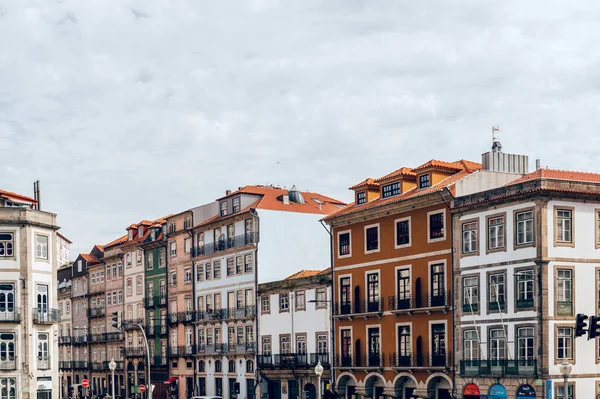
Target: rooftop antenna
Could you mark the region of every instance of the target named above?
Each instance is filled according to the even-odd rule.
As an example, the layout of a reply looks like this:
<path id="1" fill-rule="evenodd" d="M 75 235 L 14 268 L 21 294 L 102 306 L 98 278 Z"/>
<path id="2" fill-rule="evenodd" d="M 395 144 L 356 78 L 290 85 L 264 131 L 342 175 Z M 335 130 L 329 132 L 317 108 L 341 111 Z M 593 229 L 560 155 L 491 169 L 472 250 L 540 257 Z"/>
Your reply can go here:
<path id="1" fill-rule="evenodd" d="M 502 148 L 502 144 L 498 141 L 497 136 L 499 134 L 500 130 L 499 125 L 495 125 L 497 126 L 492 126 L 492 136 L 493 140 L 492 149 L 493 152 L 501 152 Z"/>

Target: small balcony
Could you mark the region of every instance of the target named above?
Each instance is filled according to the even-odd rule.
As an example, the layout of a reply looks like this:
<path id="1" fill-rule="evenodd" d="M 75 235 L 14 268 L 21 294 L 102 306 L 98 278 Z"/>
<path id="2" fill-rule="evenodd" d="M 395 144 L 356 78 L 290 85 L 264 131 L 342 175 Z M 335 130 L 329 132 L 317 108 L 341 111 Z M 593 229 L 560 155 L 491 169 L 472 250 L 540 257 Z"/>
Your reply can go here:
<path id="1" fill-rule="evenodd" d="M 68 344 L 70 345 L 72 341 L 71 336 L 60 336 L 59 335 L 58 340 L 59 345 L 64 345 Z"/>
<path id="2" fill-rule="evenodd" d="M 242 247 L 251 244 L 259 243 L 259 232 L 249 232 L 249 233 L 221 239 L 215 242 L 209 243 L 202 246 L 193 248 L 192 253 L 192 257 L 195 257 L 210 254 L 229 249 Z"/>
<path id="3" fill-rule="evenodd" d="M 51 360 L 49 356 L 45 356 L 39 357 L 38 355 L 37 362 L 38 366 L 38 370 L 47 370 L 51 369 Z"/>
<path id="4" fill-rule="evenodd" d="M 33 308 L 33 322 L 37 324 L 53 324 L 61 321 L 60 312 L 58 309 L 51 309 L 45 308 L 47 309 Z"/>
<path id="5" fill-rule="evenodd" d="M 0 323 L 19 323 L 21 320 L 21 309 L 19 308 L 13 308 L 13 310 L 12 311 L 8 311 L 0 312 Z"/>
<path id="6" fill-rule="evenodd" d="M 103 343 L 104 341 L 104 334 L 100 333 L 101 334 L 92 334 L 91 333 L 89 342 L 92 343 Z"/>
<path id="7" fill-rule="evenodd" d="M 330 368 L 329 353 L 291 353 L 289 354 L 261 354 L 257 355 L 257 360 L 259 368 L 284 369 L 307 369 L 314 368 L 319 361 L 321 361 L 322 366 L 326 369 Z"/>
<path id="8" fill-rule="evenodd" d="M 489 360 L 474 359 L 472 360 L 460 360 L 460 376 L 494 376 L 499 377 L 507 375 L 511 376 L 533 376 L 537 375 L 537 361 L 533 359 L 525 360 L 507 360 L 503 359 Z"/>
<path id="9" fill-rule="evenodd" d="M 71 337 L 71 341 L 73 345 L 86 345 L 89 341 L 87 333 L 86 335 L 82 335 L 76 336 Z"/>
<path id="10" fill-rule="evenodd" d="M 155 356 L 150 358 L 151 365 L 160 367 L 161 366 L 166 366 L 167 364 L 167 357 L 165 356 Z"/>
<path id="11" fill-rule="evenodd" d="M 400 355 L 396 353 L 391 353 L 386 357 L 384 353 L 373 353 L 362 356 L 351 355 L 347 356 L 336 355 L 334 360 L 337 368 L 375 368 L 390 367 L 398 369 L 412 369 L 417 368 L 446 370 L 450 369 L 450 364 L 451 354 L 447 352 L 445 353 L 435 353 L 431 354 L 425 353 L 417 356 L 412 354 Z"/>
<path id="12" fill-rule="evenodd" d="M 184 357 L 192 357 L 196 355 L 197 353 L 196 349 L 196 345 L 186 345 L 182 346 L 173 347 L 170 349 L 176 349 L 177 355 L 177 356 Z"/>
<path id="13" fill-rule="evenodd" d="M 528 298 L 530 299 L 517 299 L 516 302 L 516 306 L 517 310 L 522 309 L 532 308 L 534 306 L 534 302 L 533 298 Z"/>
<path id="14" fill-rule="evenodd" d="M 145 319 L 128 319 L 122 321 L 123 326 L 125 331 L 128 331 L 136 329 L 138 327 L 133 324 L 140 324 L 143 326 L 145 321 L 143 320 Z"/>
<path id="15" fill-rule="evenodd" d="M 168 321 L 169 325 L 174 325 L 178 323 L 178 313 L 169 313 L 168 316 Z"/>
<path id="16" fill-rule="evenodd" d="M 194 311 L 183 311 L 177 313 L 177 321 L 184 324 L 188 324 L 196 321 L 196 312 Z"/>
<path id="17" fill-rule="evenodd" d="M 87 312 L 87 316 L 91 318 L 100 317 L 105 317 L 106 313 L 106 312 L 105 308 L 101 307 L 96 307 L 94 308 L 88 308 Z"/>
<path id="18" fill-rule="evenodd" d="M 123 361 L 117 361 L 115 360 L 116 365 L 116 369 L 114 370 L 123 370 Z M 110 370 L 109 365 L 110 361 L 103 361 L 102 364 L 103 370 L 107 370 L 108 371 Z"/>
<path id="19" fill-rule="evenodd" d="M 108 364 L 106 364 L 106 369 L 103 362 L 90 362 L 89 365 L 90 366 L 89 369 L 93 371 L 103 371 L 108 370 Z"/>
<path id="20" fill-rule="evenodd" d="M 222 309 L 221 311 L 226 313 L 226 319 L 240 319 L 255 318 L 255 306 L 245 306 L 241 308 L 236 308 Z"/>
<path id="21" fill-rule="evenodd" d="M 123 333 L 121 332 L 111 332 L 109 333 L 104 333 L 104 341 L 107 342 L 115 342 L 122 341 L 123 339 Z"/>
<path id="22" fill-rule="evenodd" d="M 201 323 L 214 322 L 223 320 L 227 318 L 227 309 L 218 309 L 216 310 L 210 310 L 197 312 L 196 317 L 196 321 Z"/>
<path id="23" fill-rule="evenodd" d="M 158 307 L 162 307 L 166 306 L 167 300 L 166 295 L 158 295 L 160 296 L 146 297 L 144 299 L 144 306 L 147 308 Z"/>
<path id="24" fill-rule="evenodd" d="M 121 351 L 123 357 L 144 357 L 146 356 L 146 352 L 144 347 L 123 347 Z"/>
<path id="25" fill-rule="evenodd" d="M 146 325 L 145 330 L 147 335 L 150 336 L 155 336 L 166 335 L 168 329 L 166 323 L 164 324 L 160 323 L 158 324 L 150 324 Z"/>
<path id="26" fill-rule="evenodd" d="M 90 367 L 88 367 L 88 362 L 86 361 L 73 361 L 72 364 L 72 368 L 76 370 L 86 370 Z"/>
<path id="27" fill-rule="evenodd" d="M 0 371 L 9 371 L 16 370 L 16 360 L 14 359 L 12 360 L 4 360 L 0 361 Z"/>
<path id="28" fill-rule="evenodd" d="M 73 362 L 71 361 L 59 361 L 59 369 L 64 370 L 69 370 L 73 369 Z"/>
<path id="29" fill-rule="evenodd" d="M 208 355 L 223 354 L 227 353 L 228 348 L 227 344 L 214 344 L 212 345 L 205 345 L 204 348 L 204 354 Z"/>

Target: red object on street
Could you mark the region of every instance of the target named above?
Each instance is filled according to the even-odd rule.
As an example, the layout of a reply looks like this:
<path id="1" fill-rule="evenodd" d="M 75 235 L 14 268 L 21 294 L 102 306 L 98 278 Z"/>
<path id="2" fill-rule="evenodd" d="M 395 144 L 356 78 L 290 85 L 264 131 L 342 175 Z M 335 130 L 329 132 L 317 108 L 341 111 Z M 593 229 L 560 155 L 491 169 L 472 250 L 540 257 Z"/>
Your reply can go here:
<path id="1" fill-rule="evenodd" d="M 89 385 L 89 381 L 87 379 L 83 379 L 81 383 L 82 386 L 87 388 Z"/>
<path id="2" fill-rule="evenodd" d="M 146 388 L 145 385 L 141 384 L 143 385 L 140 385 L 140 389 L 139 387 L 141 393 L 145 392 Z"/>

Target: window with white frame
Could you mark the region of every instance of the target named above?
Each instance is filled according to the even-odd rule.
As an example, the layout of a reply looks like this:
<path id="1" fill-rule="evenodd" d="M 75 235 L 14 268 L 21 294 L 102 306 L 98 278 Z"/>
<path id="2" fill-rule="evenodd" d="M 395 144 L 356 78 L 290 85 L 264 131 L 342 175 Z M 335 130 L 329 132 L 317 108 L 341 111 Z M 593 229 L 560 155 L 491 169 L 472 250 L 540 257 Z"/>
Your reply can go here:
<path id="1" fill-rule="evenodd" d="M 192 281 L 192 273 L 191 268 L 188 267 L 184 269 L 184 283 L 191 283 Z"/>
<path id="2" fill-rule="evenodd" d="M 350 232 L 346 232 L 338 235 L 338 256 L 347 256 L 351 254 L 350 249 Z"/>
<path id="3" fill-rule="evenodd" d="M 464 355 L 463 360 L 479 360 L 479 339 L 477 333 L 477 331 L 473 329 L 463 331 L 463 347 Z"/>
<path id="4" fill-rule="evenodd" d="M 569 360 L 573 359 L 573 329 L 570 327 L 558 327 L 557 330 L 557 360 Z"/>
<path id="5" fill-rule="evenodd" d="M 237 197 L 232 199 L 232 212 L 235 213 L 240 211 L 240 197 Z"/>
<path id="6" fill-rule="evenodd" d="M 567 209 L 556 209 L 556 241 L 560 243 L 572 243 L 572 211 Z"/>
<path id="7" fill-rule="evenodd" d="M 40 259 L 48 259 L 48 236 L 38 234 L 37 236 L 36 234 L 36 257 Z"/>
<path id="8" fill-rule="evenodd" d="M 177 276 L 176 271 L 171 271 L 170 275 L 169 282 L 171 286 L 175 286 L 177 283 Z"/>
<path id="9" fill-rule="evenodd" d="M 492 362 L 505 359 L 506 343 L 505 337 L 505 333 L 503 329 L 491 329 L 489 335 L 489 358 Z"/>
<path id="10" fill-rule="evenodd" d="M 16 391 L 17 389 L 16 378 L 0 378 L 0 392 L 1 394 L 0 399 L 16 399 Z"/>
<path id="11" fill-rule="evenodd" d="M 226 216 L 227 214 L 227 202 L 225 201 L 221 201 L 220 204 L 220 216 Z"/>
<path id="12" fill-rule="evenodd" d="M 572 315 L 572 269 L 557 269 L 557 297 L 557 315 Z"/>
<path id="13" fill-rule="evenodd" d="M 395 224 L 396 232 L 396 247 L 406 246 L 410 245 L 410 219 L 397 220 Z"/>
<path id="14" fill-rule="evenodd" d="M 262 295 L 261 298 L 261 313 L 264 314 L 269 314 L 270 312 L 270 296 L 268 295 Z"/>
<path id="15" fill-rule="evenodd" d="M 304 335 L 296 335 L 296 354 L 306 354 L 306 336 Z"/>
<path id="16" fill-rule="evenodd" d="M 556 388 L 556 399 L 573 399 L 573 384 L 568 384 L 568 394 L 566 398 L 565 397 L 565 390 L 564 385 L 557 385 Z"/>
<path id="17" fill-rule="evenodd" d="M 197 275 L 196 277 L 197 281 L 201 281 L 204 280 L 204 266 L 201 264 L 196 264 Z"/>
<path id="18" fill-rule="evenodd" d="M 515 217 L 516 221 L 516 245 L 524 245 L 528 244 L 533 243 L 533 211 L 525 211 L 521 212 L 517 212 Z"/>
<path id="19" fill-rule="evenodd" d="M 463 312 L 477 312 L 479 303 L 479 277 L 475 276 L 472 276 L 463 278 Z"/>
<path id="20" fill-rule="evenodd" d="M 489 275 L 489 301 L 488 306 L 490 310 L 503 310 L 505 307 L 505 273 L 494 273 Z"/>
<path id="21" fill-rule="evenodd" d="M 14 254 L 14 233 L 8 232 L 0 232 L 0 257 L 12 257 Z M 81 272 L 81 260 L 79 260 L 78 267 Z"/>
<path id="22" fill-rule="evenodd" d="M 244 258 L 244 272 L 247 273 L 251 273 L 253 269 L 253 258 L 252 254 L 246 254 Z"/>
<path id="23" fill-rule="evenodd" d="M 517 360 L 534 360 L 534 331 L 533 327 L 523 327 L 517 329 Z"/>
<path id="24" fill-rule="evenodd" d="M 174 241 L 173 240 L 170 244 L 170 253 L 171 257 L 175 257 L 177 253 L 177 243 Z"/>
<path id="25" fill-rule="evenodd" d="M 505 239 L 504 241 L 505 233 L 505 220 L 504 216 L 496 216 L 488 219 L 488 250 L 494 250 L 504 248 L 505 244 Z"/>
<path id="26" fill-rule="evenodd" d="M 280 338 L 280 353 L 283 354 L 290 354 L 291 352 L 290 336 L 286 334 L 287 335 L 281 335 Z"/>
<path id="27" fill-rule="evenodd" d="M 528 308 L 534 306 L 533 299 L 533 287 L 534 281 L 533 274 L 533 270 L 522 270 L 516 273 L 517 293 L 517 300 L 516 305 L 517 309 L 522 308 Z"/>
<path id="28" fill-rule="evenodd" d="M 429 240 L 440 240 L 445 237 L 444 220 L 444 212 L 438 212 L 436 213 L 429 214 Z"/>
<path id="29" fill-rule="evenodd" d="M 462 250 L 463 254 L 468 254 L 477 252 L 477 239 L 478 241 L 477 234 L 478 230 L 477 225 L 477 221 L 470 221 L 472 222 L 462 223 Z"/>
<path id="30" fill-rule="evenodd" d="M 376 225 L 365 228 L 365 248 L 366 252 L 376 251 L 379 250 L 379 226 Z"/>
<path id="31" fill-rule="evenodd" d="M 132 258 L 130 253 L 127 253 L 126 256 L 126 265 L 127 267 L 131 267 L 132 265 Z"/>
<path id="32" fill-rule="evenodd" d="M 143 287 L 142 284 L 142 276 L 137 276 L 136 279 L 136 294 L 140 295 L 141 294 L 142 294 Z"/>
<path id="33" fill-rule="evenodd" d="M 217 260 L 213 261 L 213 278 L 216 279 L 220 279 L 221 277 L 221 262 L 220 260 Z"/>
<path id="34" fill-rule="evenodd" d="M 184 241 L 184 252 L 186 253 L 190 253 L 191 249 L 191 239 L 189 238 L 185 238 Z"/>
<path id="35" fill-rule="evenodd" d="M 271 337 L 269 336 L 265 336 L 261 338 L 261 345 L 263 354 L 269 356 L 267 355 L 271 355 Z"/>
<path id="36" fill-rule="evenodd" d="M 286 293 L 280 293 L 279 296 L 279 311 L 281 312 L 285 312 L 289 311 L 289 293 L 285 292 Z"/>
<path id="37" fill-rule="evenodd" d="M 0 335 L 0 369 L 5 370 L 16 370 L 15 351 L 15 333 L 3 332 Z"/>

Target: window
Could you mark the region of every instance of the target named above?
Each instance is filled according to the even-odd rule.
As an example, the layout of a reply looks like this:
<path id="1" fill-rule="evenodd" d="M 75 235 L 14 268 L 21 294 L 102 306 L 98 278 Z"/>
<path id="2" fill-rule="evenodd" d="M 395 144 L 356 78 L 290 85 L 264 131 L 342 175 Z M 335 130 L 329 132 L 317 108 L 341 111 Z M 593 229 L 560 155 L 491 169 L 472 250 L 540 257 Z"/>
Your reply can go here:
<path id="1" fill-rule="evenodd" d="M 533 233 L 533 211 L 525 211 L 523 212 L 518 212 L 515 217 L 516 221 L 516 245 L 525 245 L 533 243 L 534 238 Z"/>
<path id="2" fill-rule="evenodd" d="M 477 252 L 477 231 L 477 221 L 470 221 L 462 224 L 462 250 L 463 254 L 469 254 Z"/>
<path id="3" fill-rule="evenodd" d="M 46 236 L 40 235 L 36 235 L 36 257 L 40 259 L 48 259 L 48 237 Z"/>
<path id="4" fill-rule="evenodd" d="M 233 198 L 232 203 L 232 212 L 235 213 L 240 211 L 240 197 L 235 197 L 237 198 Z"/>
<path id="5" fill-rule="evenodd" d="M 122 304 L 123 302 L 123 294 L 122 290 L 118 290 L 117 293 L 118 304 Z"/>
<path id="6" fill-rule="evenodd" d="M 289 311 L 289 295 L 286 291 L 286 293 L 280 293 L 279 296 L 279 305 L 280 303 L 279 309 L 280 313 Z"/>
<path id="7" fill-rule="evenodd" d="M 341 329 L 341 366 L 353 366 L 352 357 L 352 344 L 351 329 Z"/>
<path id="8" fill-rule="evenodd" d="M 132 258 L 130 253 L 126 254 L 126 265 L 127 267 L 131 267 L 132 265 Z"/>
<path id="9" fill-rule="evenodd" d="M 398 346 L 398 357 L 397 362 L 399 363 L 395 366 L 411 366 L 410 357 L 412 353 L 412 344 L 410 330 L 410 326 L 406 325 L 401 325 L 403 326 L 398 326 L 397 332 Z"/>
<path id="10" fill-rule="evenodd" d="M 573 359 L 573 337 L 572 328 L 568 327 L 558 327 L 557 330 L 557 360 L 569 360 Z"/>
<path id="11" fill-rule="evenodd" d="M 397 296 L 395 305 L 397 310 L 402 309 L 409 309 L 411 306 L 411 291 L 410 272 L 409 268 L 397 269 Z"/>
<path id="12" fill-rule="evenodd" d="M 172 271 L 170 274 L 169 279 L 169 283 L 171 286 L 175 286 L 177 283 L 177 276 L 176 271 Z"/>
<path id="13" fill-rule="evenodd" d="M 534 359 L 534 331 L 533 327 L 524 327 L 517 329 L 517 359 L 521 361 L 530 361 Z M 523 366 L 527 366 L 530 364 L 528 362 L 524 362 Z"/>
<path id="14" fill-rule="evenodd" d="M 188 228 L 192 227 L 192 225 L 191 218 L 186 216 L 184 219 L 184 229 L 188 229 Z"/>
<path id="15" fill-rule="evenodd" d="M 356 201 L 357 205 L 360 205 L 366 203 L 366 193 L 365 191 L 361 191 L 356 194 Z"/>
<path id="16" fill-rule="evenodd" d="M 386 198 L 400 194 L 400 184 L 401 183 L 398 182 L 394 183 L 383 186 L 382 191 L 382 198 Z"/>
<path id="17" fill-rule="evenodd" d="M 281 335 L 280 338 L 280 353 L 283 354 L 289 354 L 291 353 L 290 336 L 288 335 Z"/>
<path id="18" fill-rule="evenodd" d="M 489 301 L 488 306 L 489 310 L 504 310 L 505 306 L 505 273 L 495 273 L 489 275 Z"/>
<path id="19" fill-rule="evenodd" d="M 478 312 L 479 298 L 479 278 L 475 276 L 471 277 L 467 277 L 463 278 L 463 312 Z"/>
<path id="20" fill-rule="evenodd" d="M 367 275 L 367 307 L 366 312 L 380 312 L 380 302 L 379 279 L 379 273 L 371 273 Z"/>
<path id="21" fill-rule="evenodd" d="M 137 264 L 141 264 L 142 262 L 142 254 L 143 256 L 142 250 L 137 250 L 136 253 L 136 258 Z"/>
<path id="22" fill-rule="evenodd" d="M 326 309 L 327 307 L 327 293 L 326 288 L 316 288 L 316 293 L 315 295 L 316 301 L 315 305 L 316 309 Z"/>
<path id="23" fill-rule="evenodd" d="M 1 399 L 16 399 L 16 378 L 0 378 L 0 385 Z"/>
<path id="24" fill-rule="evenodd" d="M 123 266 L 122 262 L 119 262 L 117 266 L 117 275 L 119 278 L 123 276 Z M 113 274 L 113 278 L 114 280 L 114 276 Z"/>
<path id="25" fill-rule="evenodd" d="M 304 335 L 296 335 L 296 354 L 300 354 L 302 355 L 306 354 L 306 336 Z"/>
<path id="26" fill-rule="evenodd" d="M 170 243 L 170 255 L 171 257 L 175 257 L 177 253 L 177 243 L 174 241 Z"/>
<path id="27" fill-rule="evenodd" d="M 42 285 L 38 284 L 37 287 L 37 304 L 38 312 L 43 311 L 47 311 L 48 307 L 48 286 L 46 285 Z"/>
<path id="28" fill-rule="evenodd" d="M 426 188 L 430 186 L 430 175 L 428 174 L 424 174 L 419 176 L 419 188 L 421 189 Z"/>
<path id="29" fill-rule="evenodd" d="M 205 233 L 201 232 L 197 234 L 197 240 L 198 254 L 203 254 L 204 252 L 204 234 Z"/>
<path id="30" fill-rule="evenodd" d="M 397 220 L 395 224 L 396 234 L 396 241 L 395 246 L 397 248 L 410 245 L 410 218 L 404 218 L 406 219 Z"/>
<path id="31" fill-rule="evenodd" d="M 338 256 L 341 257 L 346 256 L 350 256 L 351 254 L 350 239 L 350 232 L 346 232 L 342 233 L 338 233 Z"/>
<path id="32" fill-rule="evenodd" d="M 246 373 L 254 373 L 254 364 L 252 360 L 247 360 L 246 363 Z"/>
<path id="33" fill-rule="evenodd" d="M 534 306 L 533 291 L 533 286 L 534 282 L 533 277 L 533 270 L 523 270 L 516 273 L 517 292 L 516 309 L 529 308 Z"/>
<path id="34" fill-rule="evenodd" d="M 269 314 L 270 312 L 270 298 L 268 295 L 265 295 L 261 296 L 261 313 L 264 314 Z"/>
<path id="35" fill-rule="evenodd" d="M 572 243 L 572 211 L 565 209 L 556 209 L 556 242 L 561 243 Z"/>
<path id="36" fill-rule="evenodd" d="M 15 334 L 11 333 L 4 332 L 0 334 L 0 368 L 3 370 L 12 370 L 16 369 L 15 354 Z"/>
<path id="37" fill-rule="evenodd" d="M 365 249 L 366 253 L 378 251 L 379 249 L 379 225 L 372 226 L 365 226 L 365 245 L 366 245 Z"/>
<path id="38" fill-rule="evenodd" d="M 78 260 L 77 262 L 77 266 L 78 272 L 82 272 L 82 260 Z M 1 240 L 2 235 L 0 235 L 0 256 L 3 256 L 2 253 L 2 242 L 1 244 L 2 238 Z M 11 250 L 10 251 L 11 255 L 4 255 L 5 256 L 12 256 L 12 244 L 10 247 Z M 8 248 L 7 246 L 6 248 Z"/>
<path id="39" fill-rule="evenodd" d="M 235 274 L 242 274 L 243 268 L 243 266 L 241 260 L 241 256 L 240 258 L 240 262 L 237 262 L 236 265 L 235 270 Z M 245 259 L 244 260 L 245 262 Z"/>
<path id="40" fill-rule="evenodd" d="M 229 258 L 226 260 L 227 264 L 227 271 L 226 269 L 227 276 L 231 276 L 234 275 L 234 258 Z M 237 257 L 240 261 L 240 268 L 241 266 L 241 257 Z"/>
<path id="41" fill-rule="evenodd" d="M 504 226 L 505 220 L 504 216 L 498 216 L 494 217 L 488 217 L 488 250 L 496 250 L 501 249 L 505 247 L 505 241 Z"/>
<path id="42" fill-rule="evenodd" d="M 184 253 L 190 253 L 191 249 L 191 242 L 190 238 L 185 238 L 184 241 Z"/>
<path id="43" fill-rule="evenodd" d="M 328 353 L 328 338 L 327 334 L 325 334 L 317 333 L 316 340 L 317 346 L 316 344 L 318 354 L 324 354 Z"/>
<path id="44" fill-rule="evenodd" d="M 502 363 L 501 361 L 505 359 L 505 352 L 506 348 L 505 333 L 503 329 L 491 329 L 489 333 L 489 359 L 491 363 L 492 369 L 496 366 L 497 367 L 502 367 Z"/>
<path id="45" fill-rule="evenodd" d="M 132 279 L 130 278 L 128 278 L 126 284 L 126 294 L 127 296 L 131 296 L 132 294 Z"/>
<path id="46" fill-rule="evenodd" d="M 210 263 L 206 263 L 205 266 L 205 280 L 209 280 L 212 279 L 212 266 Z"/>
<path id="47" fill-rule="evenodd" d="M 222 372 L 222 364 L 220 360 L 215 360 L 215 372 L 219 372 L 218 373 Z"/>
<path id="48" fill-rule="evenodd" d="M 153 269 L 153 254 L 150 250 L 146 255 L 146 262 L 147 270 L 149 270 Z"/>
<path id="49" fill-rule="evenodd" d="M 556 398 L 558 399 L 573 399 L 573 385 L 568 383 L 568 387 L 567 392 L 568 394 L 566 398 L 565 397 L 565 390 L 564 385 L 558 386 L 557 384 L 556 389 Z"/>
<path id="50" fill-rule="evenodd" d="M 253 268 L 253 259 L 252 254 L 246 254 L 244 258 L 244 269 L 245 273 L 249 273 L 252 272 Z"/>
<path id="51" fill-rule="evenodd" d="M 429 241 L 437 240 L 441 240 L 445 238 L 444 219 L 444 213 L 442 212 L 435 213 L 429 214 L 428 223 L 429 221 Z"/>
<path id="52" fill-rule="evenodd" d="M 38 333 L 38 348 L 37 352 L 38 360 L 43 361 L 48 361 L 49 359 L 48 334 L 46 333 Z"/>
<path id="53" fill-rule="evenodd" d="M 202 281 L 204 278 L 204 266 L 201 264 L 197 264 L 197 281 Z"/>
<path id="54" fill-rule="evenodd" d="M 479 340 L 478 335 L 476 330 L 472 329 L 473 330 L 465 330 L 463 334 L 463 342 L 464 360 L 479 360 Z"/>
<path id="55" fill-rule="evenodd" d="M 295 294 L 295 310 L 305 310 L 305 292 L 303 291 L 296 291 Z"/>
<path id="56" fill-rule="evenodd" d="M 176 226 L 175 222 L 170 222 L 168 226 L 168 233 L 171 234 L 176 232 Z"/>
<path id="57" fill-rule="evenodd" d="M 222 217 L 227 215 L 227 205 L 226 201 L 222 201 L 221 203 L 220 201 L 220 216 Z"/>
<path id="58" fill-rule="evenodd" d="M 242 290 L 238 290 L 237 292 L 236 290 L 236 305 L 237 309 L 243 309 L 244 303 L 244 299 L 243 292 Z"/>
<path id="59" fill-rule="evenodd" d="M 368 350 L 367 366 L 380 366 L 381 360 L 381 354 L 380 356 L 381 347 L 380 330 L 377 326 L 376 328 L 368 328 L 367 332 L 368 346 L 367 350 Z"/>
<path id="60" fill-rule="evenodd" d="M 567 315 L 572 315 L 572 270 L 568 269 L 557 269 L 557 314 L 562 316 Z"/>
<path id="61" fill-rule="evenodd" d="M 14 234 L 6 232 L 0 232 L 0 257 L 12 257 L 14 253 Z M 78 262 L 78 271 L 81 272 L 81 259 Z"/>
<path id="62" fill-rule="evenodd" d="M 340 279 L 340 314 L 348 314 L 352 313 L 351 304 L 350 277 L 344 277 Z"/>
<path id="63" fill-rule="evenodd" d="M 262 337 L 261 341 L 262 351 L 264 355 L 270 355 L 271 353 L 271 337 Z"/>
<path id="64" fill-rule="evenodd" d="M 253 326 L 251 325 L 247 325 L 246 328 L 246 343 L 249 344 L 253 344 L 254 339 L 253 336 Z"/>
<path id="65" fill-rule="evenodd" d="M 221 271 L 220 264 L 220 260 L 215 260 L 213 263 L 213 278 L 216 279 L 220 279 L 221 277 Z"/>
<path id="66" fill-rule="evenodd" d="M 136 279 L 136 294 L 138 295 L 142 294 L 143 287 L 142 278 L 143 280 L 142 276 L 137 276 Z"/>
<path id="67" fill-rule="evenodd" d="M 184 283 L 191 283 L 192 281 L 192 275 L 191 268 L 188 267 L 184 269 Z"/>

